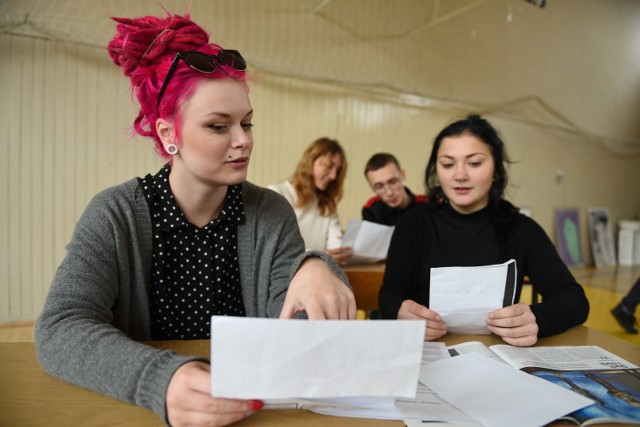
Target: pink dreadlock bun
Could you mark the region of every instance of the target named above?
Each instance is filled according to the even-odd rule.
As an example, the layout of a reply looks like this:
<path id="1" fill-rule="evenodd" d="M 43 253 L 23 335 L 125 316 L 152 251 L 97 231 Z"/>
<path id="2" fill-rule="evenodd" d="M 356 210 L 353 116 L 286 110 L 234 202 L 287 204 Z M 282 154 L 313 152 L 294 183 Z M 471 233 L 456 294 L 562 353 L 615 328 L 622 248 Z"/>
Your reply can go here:
<path id="1" fill-rule="evenodd" d="M 223 47 L 209 41 L 209 34 L 201 27 L 191 20 L 188 12 L 184 16 L 174 15 L 165 10 L 166 17 L 147 16 L 136 18 L 112 18 L 117 23 L 117 32 L 108 45 L 108 52 L 113 62 L 123 69 L 123 73 L 130 79 L 132 92 L 141 106 L 133 125 L 135 132 L 142 136 L 150 137 L 155 141 L 156 151 L 165 158 L 171 158 L 164 150 L 161 140 L 156 130 L 157 120 L 162 117 L 173 119 L 179 144 L 180 118 L 179 104 L 193 92 L 200 79 L 232 78 L 245 83 L 245 72 L 231 69 L 225 70 L 221 66 L 213 73 L 203 73 L 182 64 L 176 68 L 173 77 L 166 87 L 162 100 L 162 104 L 158 106 L 158 97 L 169 70 L 178 52 L 189 51 L 196 51 L 209 55 L 216 55 Z"/>
<path id="2" fill-rule="evenodd" d="M 136 133 L 154 139 L 157 152 L 165 158 L 169 157 L 165 152 L 155 128 L 156 121 L 160 115 L 157 105 L 158 94 L 172 62 L 179 51 L 198 51 L 211 55 L 222 49 L 219 45 L 208 42 L 209 34 L 192 20 L 187 12 L 185 16 L 173 15 L 165 10 L 167 16 L 163 18 L 148 16 L 137 18 L 112 18 L 117 23 L 117 32 L 108 45 L 108 52 L 113 62 L 123 69 L 123 73 L 130 79 L 132 92 L 137 98 L 140 105 L 140 110 L 133 124 Z M 166 116 L 171 116 L 179 98 L 190 90 L 196 80 L 173 78 L 173 85 L 179 90 L 165 92 L 163 110 Z M 215 78 L 220 76 L 216 73 L 204 75 L 187 67 L 176 71 L 175 75 L 197 75 L 198 77 Z"/>
<path id="3" fill-rule="evenodd" d="M 123 68 L 124 74 L 132 79 L 132 83 L 136 86 L 135 73 L 138 67 L 148 67 L 156 63 L 160 57 L 168 53 L 173 57 L 177 51 L 196 50 L 204 45 L 208 44 L 209 35 L 199 26 L 191 20 L 188 13 L 184 17 L 167 13 L 167 18 L 160 18 L 152 16 L 131 19 L 127 18 L 111 18 L 118 23 L 117 33 L 108 45 L 109 54 L 114 63 Z"/>

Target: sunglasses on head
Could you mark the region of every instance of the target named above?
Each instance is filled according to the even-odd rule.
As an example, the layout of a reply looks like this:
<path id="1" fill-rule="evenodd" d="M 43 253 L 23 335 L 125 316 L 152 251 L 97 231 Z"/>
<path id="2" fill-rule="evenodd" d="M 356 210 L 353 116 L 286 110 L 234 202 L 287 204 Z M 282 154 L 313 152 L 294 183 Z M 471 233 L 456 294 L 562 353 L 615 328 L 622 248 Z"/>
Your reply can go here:
<path id="1" fill-rule="evenodd" d="M 232 68 L 239 71 L 244 71 L 246 68 L 246 62 L 237 50 L 221 50 L 215 55 L 210 55 L 196 51 L 183 51 L 177 53 L 165 78 L 158 96 L 157 105 L 156 107 L 158 111 L 161 100 L 170 80 L 174 73 L 180 58 L 193 69 L 202 73 L 212 73 L 216 70 L 218 65 Z"/>

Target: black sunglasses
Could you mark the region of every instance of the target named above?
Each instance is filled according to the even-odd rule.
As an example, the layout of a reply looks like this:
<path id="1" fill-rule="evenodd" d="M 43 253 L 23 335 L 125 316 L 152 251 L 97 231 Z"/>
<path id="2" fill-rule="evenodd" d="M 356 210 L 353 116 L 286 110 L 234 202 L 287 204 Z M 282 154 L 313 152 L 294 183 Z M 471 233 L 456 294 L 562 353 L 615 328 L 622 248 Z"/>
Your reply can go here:
<path id="1" fill-rule="evenodd" d="M 180 58 L 193 69 L 202 73 L 213 73 L 217 68 L 218 64 L 222 66 L 229 67 L 239 71 L 244 71 L 246 68 L 246 62 L 237 50 L 221 50 L 215 55 L 210 55 L 196 51 L 185 51 L 177 53 L 165 78 L 163 84 L 159 93 L 156 108 L 158 111 L 161 100 L 170 80 L 174 73 Z"/>

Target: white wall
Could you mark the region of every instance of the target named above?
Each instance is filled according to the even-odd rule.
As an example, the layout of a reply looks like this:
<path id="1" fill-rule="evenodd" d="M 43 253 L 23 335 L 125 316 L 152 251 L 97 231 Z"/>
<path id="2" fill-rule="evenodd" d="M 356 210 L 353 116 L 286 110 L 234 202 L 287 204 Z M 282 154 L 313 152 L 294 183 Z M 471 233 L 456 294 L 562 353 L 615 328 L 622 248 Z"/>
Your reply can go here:
<path id="1" fill-rule="evenodd" d="M 0 153 L 0 322 L 35 318 L 40 311 L 55 269 L 63 257 L 76 220 L 91 197 L 99 190 L 133 177 L 157 171 L 161 164 L 150 142 L 131 137 L 131 127 L 137 111 L 131 101 L 127 80 L 111 62 L 104 50 L 3 34 L 0 38 Z M 338 210 L 344 223 L 350 218 L 359 218 L 361 205 L 371 194 L 362 175 L 364 163 L 376 151 L 389 151 L 396 154 L 409 175 L 408 185 L 416 192 L 422 191 L 422 179 L 433 136 L 452 119 L 460 117 L 461 111 L 411 106 L 356 89 L 338 88 L 328 84 L 312 83 L 264 74 L 258 71 L 250 93 L 255 111 L 255 147 L 249 179 L 258 184 L 265 185 L 288 178 L 305 146 L 321 135 L 337 138 L 346 149 L 349 165 L 345 197 Z M 578 207 L 581 215 L 584 258 L 590 262 L 586 229 L 586 208 L 590 206 L 608 206 L 614 221 L 640 215 L 640 155 L 627 156 L 611 153 L 602 143 L 573 134 L 550 130 L 489 115 L 504 137 L 513 160 L 510 197 L 516 204 L 531 208 L 535 219 L 553 236 L 553 212 L 556 207 Z M 557 185 L 554 174 L 559 169 L 565 172 L 565 182 Z"/>

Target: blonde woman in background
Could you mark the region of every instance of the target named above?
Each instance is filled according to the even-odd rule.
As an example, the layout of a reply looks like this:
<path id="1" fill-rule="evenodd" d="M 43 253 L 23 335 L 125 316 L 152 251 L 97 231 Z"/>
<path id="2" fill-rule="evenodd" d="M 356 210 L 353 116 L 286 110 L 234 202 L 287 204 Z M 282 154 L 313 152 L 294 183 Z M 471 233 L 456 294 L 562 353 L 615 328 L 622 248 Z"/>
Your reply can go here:
<path id="1" fill-rule="evenodd" d="M 343 150 L 338 141 L 324 137 L 316 140 L 306 149 L 301 158 L 291 179 L 268 187 L 285 197 L 289 203 L 293 206 L 301 233 L 307 249 L 320 250 L 330 255 L 337 261 L 341 263 L 346 262 L 353 254 L 351 248 L 342 246 L 342 232 L 339 218 L 337 214 L 337 206 L 343 195 L 343 185 L 347 170 L 347 160 Z"/>

